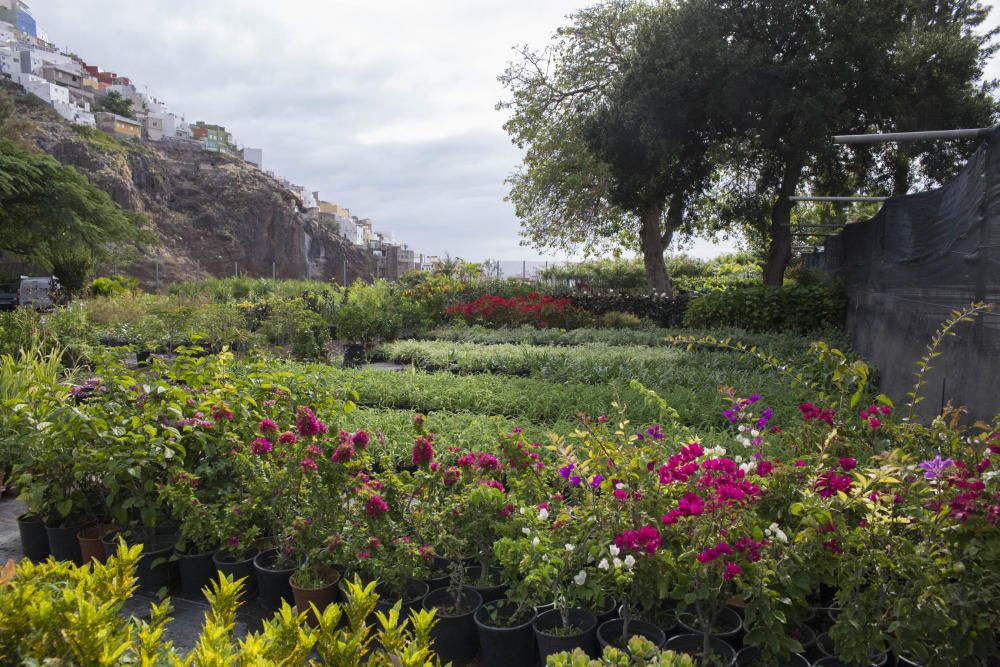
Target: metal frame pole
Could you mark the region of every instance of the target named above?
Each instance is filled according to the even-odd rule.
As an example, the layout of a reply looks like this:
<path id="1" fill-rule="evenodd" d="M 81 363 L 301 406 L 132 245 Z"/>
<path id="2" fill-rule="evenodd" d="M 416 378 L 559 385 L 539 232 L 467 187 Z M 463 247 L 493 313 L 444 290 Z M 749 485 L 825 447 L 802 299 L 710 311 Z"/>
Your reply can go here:
<path id="1" fill-rule="evenodd" d="M 901 142 L 923 140 L 944 140 L 982 138 L 997 128 L 991 127 L 989 128 L 957 129 L 953 130 L 925 131 L 872 134 L 840 135 L 833 136 L 833 143 L 842 144 L 868 144 L 888 142 Z"/>

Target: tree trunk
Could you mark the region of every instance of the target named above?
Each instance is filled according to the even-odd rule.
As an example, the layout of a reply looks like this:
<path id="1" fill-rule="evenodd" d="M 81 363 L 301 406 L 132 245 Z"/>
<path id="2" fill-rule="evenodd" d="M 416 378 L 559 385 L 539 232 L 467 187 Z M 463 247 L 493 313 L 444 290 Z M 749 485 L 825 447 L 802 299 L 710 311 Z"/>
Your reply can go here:
<path id="1" fill-rule="evenodd" d="M 640 217 L 640 238 L 648 287 L 650 291 L 672 295 L 672 291 L 664 260 L 664 253 L 665 247 L 661 227 L 662 207 L 654 206 L 643 211 Z"/>
<path id="2" fill-rule="evenodd" d="M 770 286 L 779 286 L 783 284 L 784 272 L 792 256 L 791 245 L 792 239 L 790 225 L 791 214 L 793 203 L 789 199 L 796 191 L 803 167 L 802 160 L 797 156 L 786 162 L 781 184 L 778 193 L 778 199 L 771 211 L 771 240 L 763 273 L 763 284 Z"/>
<path id="3" fill-rule="evenodd" d="M 908 191 L 911 183 L 910 176 L 911 159 L 903 150 L 897 149 L 893 158 L 893 189 L 892 196 L 905 195 Z"/>

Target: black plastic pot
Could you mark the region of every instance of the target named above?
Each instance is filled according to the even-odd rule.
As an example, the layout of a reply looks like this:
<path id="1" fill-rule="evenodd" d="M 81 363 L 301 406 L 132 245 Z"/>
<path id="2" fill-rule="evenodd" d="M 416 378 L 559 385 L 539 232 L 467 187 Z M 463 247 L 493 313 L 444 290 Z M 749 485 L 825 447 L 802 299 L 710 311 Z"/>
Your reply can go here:
<path id="1" fill-rule="evenodd" d="M 612 620 L 618 617 L 619 604 L 615 599 L 609 596 L 605 598 L 605 604 L 603 609 L 591 609 L 596 618 L 598 626 L 610 620 Z"/>
<path id="2" fill-rule="evenodd" d="M 419 610 L 423 599 L 429 591 L 428 585 L 423 580 L 409 579 L 406 582 L 405 594 L 402 600 L 400 616 L 403 619 L 407 618 L 410 610 Z M 376 587 L 376 591 L 380 596 L 375 609 L 387 614 L 396 603 L 400 601 L 399 596 L 386 593 L 381 584 Z"/>
<path id="3" fill-rule="evenodd" d="M 253 561 L 256 574 L 259 600 L 262 607 L 267 610 L 278 610 L 284 601 L 294 605 L 294 598 L 289 579 L 295 571 L 296 567 L 276 569 L 272 566 L 277 556 L 277 549 L 269 549 L 258 554 Z"/>
<path id="4" fill-rule="evenodd" d="M 431 575 L 421 580 L 428 586 L 429 591 L 437 590 L 448 585 L 450 577 L 448 566 L 449 560 L 435 556 L 433 564 L 431 566 Z"/>
<path id="5" fill-rule="evenodd" d="M 658 648 L 662 648 L 667 639 L 665 632 L 655 625 L 641 620 L 633 619 L 629 622 L 628 635 L 624 644 L 621 640 L 625 620 L 619 618 L 606 621 L 597 627 L 597 639 L 602 650 L 609 645 L 622 649 L 627 649 L 627 639 L 635 635 L 641 636 L 649 640 Z"/>
<path id="6" fill-rule="evenodd" d="M 213 552 L 208 552 L 199 554 L 177 554 L 180 585 L 183 595 L 190 598 L 200 599 L 204 597 L 203 589 L 211 584 L 217 570 L 212 560 Z"/>
<path id="7" fill-rule="evenodd" d="M 240 598 L 244 603 L 257 597 L 258 591 L 253 562 L 260 550 L 252 548 L 244 552 L 233 554 L 226 550 L 220 550 L 215 552 L 212 557 L 213 563 L 219 572 L 231 577 L 235 580 L 244 579 L 244 590 Z"/>
<path id="8" fill-rule="evenodd" d="M 757 667 L 760 663 L 760 652 L 758 648 L 754 647 L 747 647 L 737 652 L 735 666 L 738 667 Z M 806 657 L 798 654 L 793 654 L 785 658 L 779 660 L 774 667 L 810 667 L 811 663 Z"/>
<path id="9" fill-rule="evenodd" d="M 36 562 L 43 561 L 50 555 L 50 551 L 47 531 L 41 519 L 27 513 L 17 517 L 17 521 L 23 553 L 29 559 Z"/>
<path id="10" fill-rule="evenodd" d="M 700 634 L 684 634 L 669 638 L 664 646 L 665 650 L 686 654 L 697 658 L 702 656 L 704 636 Z M 716 637 L 709 637 L 709 645 L 714 657 L 720 658 L 721 662 L 715 663 L 723 667 L 730 667 L 735 665 L 736 653 L 735 649 L 725 641 Z"/>
<path id="11" fill-rule="evenodd" d="M 548 630 L 555 629 L 562 626 L 562 617 L 559 609 L 554 609 L 538 616 L 533 623 L 533 627 L 539 652 L 540 664 L 544 665 L 548 655 L 580 648 L 593 658 L 598 656 L 598 645 L 596 637 L 597 618 L 591 611 L 580 609 L 569 609 L 569 624 L 575 626 L 579 631 L 571 635 L 558 635 L 546 634 Z"/>
<path id="12" fill-rule="evenodd" d="M 535 638 L 532 626 L 537 614 L 533 609 L 529 618 L 519 625 L 507 627 L 500 627 L 489 624 L 488 615 L 489 608 L 495 608 L 508 615 L 516 609 L 516 604 L 504 600 L 494 600 L 481 606 L 474 615 L 480 647 L 480 660 L 485 667 L 509 667 L 515 665 L 529 665 L 534 662 L 536 650 Z"/>
<path id="13" fill-rule="evenodd" d="M 711 635 L 724 640 L 731 644 L 738 638 L 742 631 L 742 619 L 736 611 L 728 607 L 722 607 L 716 620 L 715 627 L 711 629 Z M 677 620 L 680 628 L 687 633 L 700 635 L 703 631 L 694 612 L 689 610 L 678 610 Z"/>
<path id="14" fill-rule="evenodd" d="M 466 581 L 468 585 L 476 590 L 480 595 L 484 604 L 504 598 L 507 590 L 507 585 L 501 583 L 488 586 L 481 586 L 476 583 L 481 575 L 482 567 L 478 565 L 466 568 Z M 502 570 L 499 568 L 490 568 L 493 581 L 499 581 Z"/>
<path id="15" fill-rule="evenodd" d="M 143 552 L 136 567 L 135 576 L 137 577 L 139 589 L 149 593 L 156 593 L 165 588 L 169 588 L 171 567 L 170 558 L 173 553 L 176 540 L 173 536 L 164 536 L 160 535 L 143 540 Z"/>
<path id="16" fill-rule="evenodd" d="M 45 526 L 50 554 L 57 560 L 64 561 L 71 561 L 78 565 L 82 565 L 82 557 L 78 539 L 76 535 L 82 526 L 80 522 L 72 521 L 64 527 Z"/>
<path id="17" fill-rule="evenodd" d="M 827 633 L 822 633 L 817 635 L 815 645 L 821 655 L 825 658 L 836 658 L 835 653 L 834 645 L 832 640 Z M 884 665 L 888 662 L 888 657 L 887 653 L 883 652 L 873 656 L 870 663 L 874 667 L 880 667 Z"/>
<path id="18" fill-rule="evenodd" d="M 478 637 L 474 617 L 482 604 L 482 598 L 476 590 L 464 585 L 460 598 L 460 603 L 466 611 L 454 615 L 442 613 L 439 605 L 450 607 L 454 601 L 448 589 L 441 589 L 427 593 L 423 599 L 422 605 L 425 610 L 438 609 L 436 616 L 438 622 L 431 631 L 434 650 L 443 662 L 461 663 L 472 659 L 478 651 Z"/>

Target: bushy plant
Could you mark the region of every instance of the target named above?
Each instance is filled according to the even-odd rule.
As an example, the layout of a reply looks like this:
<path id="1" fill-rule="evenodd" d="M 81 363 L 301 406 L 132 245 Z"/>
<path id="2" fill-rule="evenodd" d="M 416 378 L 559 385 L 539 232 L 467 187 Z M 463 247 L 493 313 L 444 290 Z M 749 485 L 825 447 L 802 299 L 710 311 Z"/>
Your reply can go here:
<path id="1" fill-rule="evenodd" d="M 693 299 L 684 316 L 684 326 L 708 329 L 719 327 L 737 327 L 752 331 L 783 331 L 806 332 L 843 327 L 846 308 L 846 298 L 842 290 L 829 286 L 788 286 L 784 287 L 754 287 L 737 289 L 703 295 Z"/>
<path id="2" fill-rule="evenodd" d="M 87 293 L 92 297 L 109 297 L 124 294 L 130 292 L 135 292 L 138 288 L 138 280 L 120 275 L 114 275 L 109 277 L 101 277 L 92 281 L 87 288 Z"/>
<path id="3" fill-rule="evenodd" d="M 301 359 L 316 359 L 323 355 L 324 347 L 329 340 L 329 326 L 322 316 L 309 308 L 303 299 L 277 301 L 271 305 L 269 315 L 261 329 L 261 333 L 268 342 L 276 345 L 289 346 L 294 356 Z"/>
<path id="4" fill-rule="evenodd" d="M 587 319 L 586 314 L 582 312 L 567 299 L 532 292 L 526 295 L 510 298 L 494 295 L 486 295 L 470 303 L 458 303 L 445 309 L 444 315 L 461 317 L 467 324 L 475 324 L 487 326 L 517 326 L 528 324 L 541 328 L 572 328 L 582 325 Z"/>
<path id="5" fill-rule="evenodd" d="M 413 325 L 416 320 L 416 314 L 413 306 L 405 301 L 398 287 L 381 279 L 370 286 L 358 280 L 349 288 L 345 301 L 334 317 L 338 337 L 368 348 L 377 340 L 393 340 L 407 327 Z"/>
<path id="6" fill-rule="evenodd" d="M 591 658 L 583 650 L 578 648 L 571 652 L 562 652 L 546 656 L 546 667 L 695 667 L 695 660 L 689 655 L 660 650 L 651 642 L 643 637 L 634 636 L 629 639 L 625 648 L 605 647 L 599 658 Z"/>

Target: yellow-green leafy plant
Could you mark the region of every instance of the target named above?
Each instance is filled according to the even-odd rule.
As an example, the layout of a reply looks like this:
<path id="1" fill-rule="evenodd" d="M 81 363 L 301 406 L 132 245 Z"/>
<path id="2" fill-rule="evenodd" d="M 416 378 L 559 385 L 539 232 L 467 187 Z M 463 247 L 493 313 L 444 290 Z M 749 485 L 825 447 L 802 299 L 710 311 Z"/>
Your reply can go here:
<path id="1" fill-rule="evenodd" d="M 141 557 L 141 546 L 127 548 L 123 543 L 107 563 L 81 567 L 52 560 L 40 564 L 8 562 L 0 571 L 0 665 L 85 665 L 99 667 L 132 664 L 150 667 L 218 667 L 315 665 L 395 667 L 437 667 L 440 663 L 431 649 L 430 631 L 435 622 L 433 611 L 411 612 L 409 619 L 401 619 L 398 603 L 388 614 L 376 613 L 377 627 L 368 623 L 377 601 L 373 583 L 347 582 L 344 603 L 332 605 L 325 610 L 316 629 L 308 626 L 301 610 L 285 605 L 257 631 L 240 640 L 235 637 L 236 616 L 244 582 L 221 577 L 205 590 L 209 607 L 202 632 L 189 654 L 181 655 L 165 637 L 170 611 L 169 601 L 152 605 L 149 622 L 122 615 L 123 606 L 135 590 L 134 568 Z M 321 663 L 310 657 L 315 652 Z M 340 627 L 345 615 L 348 623 Z"/>
<path id="2" fill-rule="evenodd" d="M 565 652 L 549 655 L 546 661 L 546 667 L 694 667 L 694 660 L 690 656 L 657 649 L 653 643 L 641 636 L 633 636 L 628 640 L 627 651 L 611 646 L 605 648 L 601 657 L 597 659 L 590 658 L 582 649 L 578 648 L 571 653 Z"/>

